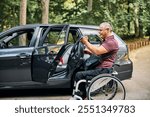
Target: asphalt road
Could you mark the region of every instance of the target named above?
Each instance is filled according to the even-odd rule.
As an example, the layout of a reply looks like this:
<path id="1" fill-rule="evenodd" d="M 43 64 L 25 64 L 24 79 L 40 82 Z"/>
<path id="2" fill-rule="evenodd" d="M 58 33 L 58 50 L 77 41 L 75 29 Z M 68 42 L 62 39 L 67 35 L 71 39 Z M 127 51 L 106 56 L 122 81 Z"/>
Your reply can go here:
<path id="1" fill-rule="evenodd" d="M 123 81 L 124 84 L 126 88 L 127 94 L 127 98 L 125 99 L 132 100 L 150 100 L 150 45 L 143 47 L 139 49 L 135 50 L 130 53 L 130 56 L 133 62 L 133 77 L 129 80 Z"/>
<path id="2" fill-rule="evenodd" d="M 133 77 L 129 80 L 122 81 L 125 86 L 127 94 L 126 100 L 149 100 L 150 98 L 150 45 L 149 45 L 136 50 L 135 50 L 130 53 L 130 57 L 133 62 Z M 30 99 L 39 100 L 67 100 L 71 97 L 71 93 L 68 91 L 59 89 L 57 90 L 24 90 L 16 91 L 12 90 L 8 91 L 4 91 L 1 93 L 0 94 L 1 99 L 8 100 L 6 99 L 13 100 L 26 100 Z M 2 94 L 4 95 L 1 95 Z"/>

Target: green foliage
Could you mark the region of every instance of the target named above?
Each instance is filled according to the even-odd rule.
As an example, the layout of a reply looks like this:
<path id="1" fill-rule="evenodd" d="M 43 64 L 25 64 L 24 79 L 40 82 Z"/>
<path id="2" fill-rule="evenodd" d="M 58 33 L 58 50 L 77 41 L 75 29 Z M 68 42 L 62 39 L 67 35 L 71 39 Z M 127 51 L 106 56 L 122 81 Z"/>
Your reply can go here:
<path id="1" fill-rule="evenodd" d="M 82 24 L 94 25 L 98 25 L 102 22 L 106 21 L 111 23 L 113 26 L 115 32 L 122 36 L 127 37 L 132 35 L 132 36 L 136 35 L 136 33 L 150 34 L 150 19 L 149 21 L 150 13 L 150 1 L 148 0 L 93 0 L 92 11 L 88 12 L 88 0 L 50 0 L 49 7 L 49 23 L 54 23 L 58 24 L 61 23 Z M 19 16 L 20 4 L 20 0 L 1 0 L 0 7 L 0 31 L 7 29 L 16 25 L 19 25 Z M 41 16 L 42 18 L 41 9 L 41 0 L 27 0 L 27 23 L 41 23 Z M 137 11 L 135 11 L 135 8 L 137 8 Z M 137 25 L 136 21 L 138 21 Z"/>
<path id="2" fill-rule="evenodd" d="M 40 23 L 41 21 L 41 15 L 42 17 L 41 11 L 41 7 L 40 0 L 28 0 L 27 5 L 27 22 L 28 24 L 35 23 Z"/>
<path id="3" fill-rule="evenodd" d="M 19 9 L 18 11 L 20 2 L 19 0 L 12 0 L 11 2 L 8 0 L 1 0 L 0 7 L 1 8 L 0 11 L 0 25 L 1 23 L 0 27 L 0 31 L 4 30 L 5 29 L 9 28 L 13 26 L 18 25 L 19 19 Z"/>

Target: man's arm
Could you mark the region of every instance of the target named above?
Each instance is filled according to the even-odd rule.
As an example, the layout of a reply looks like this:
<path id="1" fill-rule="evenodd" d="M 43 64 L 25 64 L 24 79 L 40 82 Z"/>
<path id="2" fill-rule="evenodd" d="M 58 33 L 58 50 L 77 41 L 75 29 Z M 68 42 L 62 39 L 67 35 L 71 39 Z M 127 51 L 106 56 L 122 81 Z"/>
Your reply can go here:
<path id="1" fill-rule="evenodd" d="M 99 55 L 106 53 L 108 53 L 108 49 L 107 51 L 103 46 L 97 46 L 99 47 L 92 45 L 90 42 L 89 44 L 88 37 L 86 36 L 82 38 L 81 41 L 84 45 L 85 44 L 88 49 L 94 54 Z"/>
<path id="2" fill-rule="evenodd" d="M 84 51 L 85 54 L 92 54 L 92 52 L 87 48 L 85 48 Z"/>

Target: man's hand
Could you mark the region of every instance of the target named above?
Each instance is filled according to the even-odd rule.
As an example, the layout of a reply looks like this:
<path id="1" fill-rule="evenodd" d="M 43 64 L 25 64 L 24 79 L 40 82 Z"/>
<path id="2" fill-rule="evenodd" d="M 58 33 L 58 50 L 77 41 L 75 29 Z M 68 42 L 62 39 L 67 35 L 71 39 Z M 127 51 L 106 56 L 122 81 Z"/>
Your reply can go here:
<path id="1" fill-rule="evenodd" d="M 84 51 L 85 54 L 87 54 L 91 55 L 92 53 L 89 49 L 85 48 Z"/>
<path id="2" fill-rule="evenodd" d="M 80 41 L 84 44 L 88 42 L 88 36 L 84 36 Z"/>

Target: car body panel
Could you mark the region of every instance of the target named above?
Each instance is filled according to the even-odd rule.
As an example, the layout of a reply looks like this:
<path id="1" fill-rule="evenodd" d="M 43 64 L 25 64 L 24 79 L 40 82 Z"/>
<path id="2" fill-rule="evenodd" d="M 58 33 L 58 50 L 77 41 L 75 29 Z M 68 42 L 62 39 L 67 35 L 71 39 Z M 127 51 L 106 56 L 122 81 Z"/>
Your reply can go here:
<path id="1" fill-rule="evenodd" d="M 31 59 L 33 48 L 24 48 L 18 49 L 14 48 L 16 49 L 4 49 L 0 50 L 0 53 L 5 53 L 0 55 L 0 64 L 1 62 L 0 69 L 0 82 L 21 82 L 31 80 Z"/>

